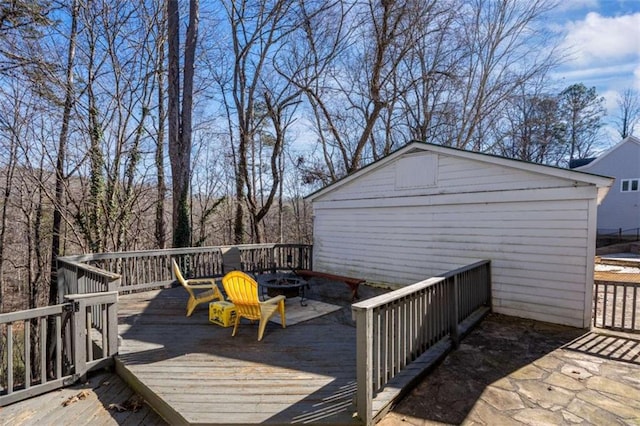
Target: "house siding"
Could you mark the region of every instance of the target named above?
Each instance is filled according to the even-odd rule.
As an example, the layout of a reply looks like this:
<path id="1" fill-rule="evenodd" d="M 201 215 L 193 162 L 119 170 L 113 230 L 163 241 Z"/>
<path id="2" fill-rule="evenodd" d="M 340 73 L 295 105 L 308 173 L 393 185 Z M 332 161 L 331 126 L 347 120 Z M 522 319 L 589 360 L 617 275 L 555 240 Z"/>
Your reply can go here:
<path id="1" fill-rule="evenodd" d="M 602 175 L 612 176 L 616 178 L 607 195 L 599 207 L 598 212 L 597 229 L 602 233 L 609 233 L 616 232 L 620 229 L 629 231 L 640 229 L 640 191 L 621 192 L 621 179 L 640 179 L 640 140 L 631 137 L 623 141 L 596 161 L 579 168 L 579 170 Z"/>
<path id="2" fill-rule="evenodd" d="M 314 268 L 328 272 L 359 277 L 373 283 L 407 285 L 483 259 L 492 260 L 493 308 L 495 312 L 580 327 L 589 327 L 591 296 L 589 288 L 593 283 L 593 255 L 590 250 L 591 221 L 597 194 L 596 186 L 551 176 L 440 155 L 438 156 L 437 185 L 420 189 L 396 190 L 393 184 L 395 162 L 391 162 L 314 200 Z"/>

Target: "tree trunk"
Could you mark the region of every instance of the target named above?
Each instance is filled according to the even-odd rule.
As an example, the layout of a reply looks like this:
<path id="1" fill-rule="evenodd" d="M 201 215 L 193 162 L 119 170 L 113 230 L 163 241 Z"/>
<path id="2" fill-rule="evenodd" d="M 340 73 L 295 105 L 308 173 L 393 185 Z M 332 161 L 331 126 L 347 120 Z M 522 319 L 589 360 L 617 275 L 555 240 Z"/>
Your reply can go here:
<path id="1" fill-rule="evenodd" d="M 65 99 L 60 133 L 59 137 L 56 170 L 55 198 L 52 227 L 51 265 L 50 270 L 49 305 L 58 304 L 57 258 L 60 253 L 60 246 L 62 222 L 62 214 L 61 210 L 64 203 L 64 188 L 65 172 L 64 168 L 68 137 L 69 125 L 74 99 L 73 64 L 74 65 L 77 33 L 78 3 L 74 0 L 71 7 L 71 26 L 67 56 L 65 88 Z M 51 378 L 55 376 L 54 365 L 54 355 L 56 347 L 53 319 L 51 319 L 48 329 L 47 341 L 48 345 L 47 358 L 48 372 Z"/>
<path id="2" fill-rule="evenodd" d="M 244 239 L 244 211 L 243 207 L 244 199 L 244 194 L 245 178 L 247 169 L 246 152 L 246 145 L 245 136 L 241 134 L 239 140 L 240 138 L 238 153 L 238 169 L 236 172 L 236 180 L 235 184 L 236 190 L 236 206 L 233 231 L 234 235 L 234 244 L 242 244 Z"/>
<path id="3" fill-rule="evenodd" d="M 4 287 L 5 283 L 4 275 L 5 253 L 5 249 L 7 225 L 9 217 L 8 213 L 14 174 L 16 168 L 17 150 L 18 141 L 16 137 L 12 134 L 10 141 L 8 164 L 5 169 L 5 185 L 3 193 L 2 207 L 0 221 L 0 313 L 4 311 L 4 297 L 5 291 Z"/>
<path id="4" fill-rule="evenodd" d="M 168 24 L 169 86 L 169 106 L 168 110 L 169 126 L 169 153 L 172 171 L 173 213 L 173 247 L 185 247 L 189 245 L 191 240 L 191 235 L 189 195 L 191 156 L 191 147 L 193 91 L 193 82 L 196 44 L 199 19 L 198 12 L 199 4 L 198 0 L 190 0 L 189 23 L 186 36 L 184 67 L 184 84 L 182 94 L 182 106 L 180 102 L 179 36 L 179 17 L 178 2 L 174 0 L 167 0 Z"/>
<path id="5" fill-rule="evenodd" d="M 164 100 L 165 95 L 164 66 L 165 51 L 164 46 L 164 37 L 166 34 L 166 16 L 163 16 L 160 21 L 162 28 L 159 32 L 162 36 L 158 38 L 157 42 L 158 56 L 157 62 L 158 106 L 158 128 L 155 161 L 157 175 L 156 188 L 157 198 L 155 212 L 155 234 L 156 244 L 159 249 L 164 249 L 166 246 L 166 232 L 164 219 L 165 209 L 165 201 L 166 187 L 164 169 L 164 143 L 166 114 Z"/>

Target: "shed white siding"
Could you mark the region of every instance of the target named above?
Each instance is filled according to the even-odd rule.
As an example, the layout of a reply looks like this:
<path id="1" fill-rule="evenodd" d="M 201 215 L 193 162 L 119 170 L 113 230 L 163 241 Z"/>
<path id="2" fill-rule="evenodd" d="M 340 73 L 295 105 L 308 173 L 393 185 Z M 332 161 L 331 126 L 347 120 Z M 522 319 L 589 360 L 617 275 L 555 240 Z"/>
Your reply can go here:
<path id="1" fill-rule="evenodd" d="M 582 327 L 589 325 L 592 292 L 597 186 L 586 182 L 487 162 L 484 156 L 477 154 L 478 160 L 443 153 L 418 151 L 396 156 L 337 187 L 313 198 L 314 214 L 314 269 L 364 278 L 371 282 L 406 285 L 482 259 L 492 260 L 494 312 Z M 429 173 L 414 171 L 426 183 L 421 187 L 406 184 L 411 167 L 419 166 L 420 162 L 403 161 L 408 157 L 422 158 L 436 169 Z M 397 179 L 400 168 L 402 179 Z"/>

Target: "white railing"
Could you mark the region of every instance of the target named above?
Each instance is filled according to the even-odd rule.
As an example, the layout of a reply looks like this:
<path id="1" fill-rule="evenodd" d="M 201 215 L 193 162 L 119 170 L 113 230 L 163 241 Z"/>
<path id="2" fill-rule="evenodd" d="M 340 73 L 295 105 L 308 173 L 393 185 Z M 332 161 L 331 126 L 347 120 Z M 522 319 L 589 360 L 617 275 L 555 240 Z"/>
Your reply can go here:
<path id="1" fill-rule="evenodd" d="M 368 425 L 381 416 L 399 395 L 403 388 L 415 378 L 417 372 L 441 357 L 453 347 L 457 347 L 461 335 L 478 322 L 491 308 L 491 282 L 490 261 L 482 261 L 418 283 L 351 305 L 357 328 L 356 348 L 357 358 L 357 389 L 356 404 L 359 417 Z"/>

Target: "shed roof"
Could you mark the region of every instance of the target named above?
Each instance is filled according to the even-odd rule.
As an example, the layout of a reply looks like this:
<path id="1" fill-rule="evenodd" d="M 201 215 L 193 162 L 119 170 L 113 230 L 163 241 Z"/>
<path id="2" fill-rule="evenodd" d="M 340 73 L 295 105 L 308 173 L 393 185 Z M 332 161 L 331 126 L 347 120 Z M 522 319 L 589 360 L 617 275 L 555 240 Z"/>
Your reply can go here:
<path id="1" fill-rule="evenodd" d="M 569 164 L 569 168 L 571 169 L 575 169 L 583 166 L 588 164 L 596 159 L 596 157 L 591 157 L 589 158 L 583 158 L 570 160 Z"/>
<path id="2" fill-rule="evenodd" d="M 474 160 L 499 166 L 513 168 L 521 170 L 594 185 L 598 188 L 598 201 L 603 199 L 614 179 L 610 177 L 579 171 L 503 157 L 491 154 L 482 153 L 417 141 L 412 141 L 388 155 L 333 183 L 310 194 L 305 198 L 310 201 L 314 200 L 336 190 L 361 176 L 385 165 L 406 154 L 417 152 L 431 152 L 464 159 Z"/>

